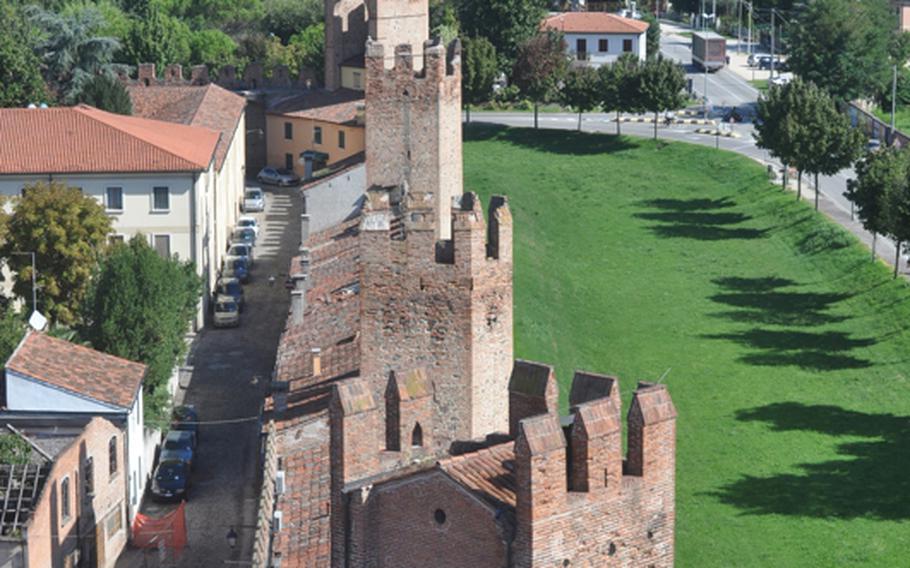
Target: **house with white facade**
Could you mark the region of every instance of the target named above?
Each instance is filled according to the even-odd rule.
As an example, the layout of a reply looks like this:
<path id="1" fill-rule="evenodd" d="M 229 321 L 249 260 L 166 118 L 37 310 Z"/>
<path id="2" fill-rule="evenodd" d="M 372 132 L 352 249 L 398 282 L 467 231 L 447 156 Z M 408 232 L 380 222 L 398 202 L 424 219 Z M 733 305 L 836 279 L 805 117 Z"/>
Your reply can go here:
<path id="1" fill-rule="evenodd" d="M 563 33 L 567 52 L 574 60 L 598 67 L 603 64 L 613 62 L 625 53 L 632 53 L 642 60 L 646 59 L 646 34 L 649 24 L 640 20 L 632 19 L 605 12 L 568 12 L 549 15 L 541 25 L 541 30 L 554 30 Z"/>
<path id="2" fill-rule="evenodd" d="M 109 113 L 85 105 L 71 107 L 16 109 L 0 109 L 0 195 L 17 198 L 25 187 L 39 181 L 60 181 L 101 202 L 113 222 L 112 240 L 124 240 L 141 233 L 161 255 L 192 261 L 206 284 L 206 295 L 198 311 L 197 325 L 202 325 L 203 309 L 215 282 L 218 266 L 213 256 L 217 210 L 212 206 L 216 189 L 216 150 L 222 133 L 211 129 Z"/>
<path id="3" fill-rule="evenodd" d="M 143 420 L 143 397 L 142 386 L 147 370 L 145 365 L 107 354 L 35 331 L 29 330 L 6 363 L 4 383 L 5 405 L 0 414 L 0 419 L 13 424 L 17 418 L 27 419 L 33 424 L 43 419 L 48 426 L 56 423 L 62 428 L 87 417 L 101 416 L 116 425 L 124 434 L 127 477 L 125 498 L 130 523 L 138 511 L 153 464 L 155 446 L 145 434 Z"/>

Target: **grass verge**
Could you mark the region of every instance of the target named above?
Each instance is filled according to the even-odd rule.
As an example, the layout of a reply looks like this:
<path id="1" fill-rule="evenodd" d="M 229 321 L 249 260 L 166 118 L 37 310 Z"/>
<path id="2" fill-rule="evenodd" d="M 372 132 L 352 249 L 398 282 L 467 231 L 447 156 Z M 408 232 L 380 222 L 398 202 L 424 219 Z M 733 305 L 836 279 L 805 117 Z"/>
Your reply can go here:
<path id="1" fill-rule="evenodd" d="M 743 157 L 698 146 L 565 131 L 538 131 L 473 125 L 465 131 L 465 186 L 487 198 L 496 192 L 509 195 L 515 221 L 515 356 L 555 363 L 564 405 L 573 368 L 618 374 L 626 409 L 636 380 L 655 379 L 670 368 L 666 380 L 678 409 L 677 566 L 893 566 L 905 564 L 910 537 L 910 390 L 906 369 L 910 344 L 910 288 L 902 281 L 892 281 L 884 265 L 870 262 L 868 253 L 852 236 L 768 183 L 763 168 Z"/>

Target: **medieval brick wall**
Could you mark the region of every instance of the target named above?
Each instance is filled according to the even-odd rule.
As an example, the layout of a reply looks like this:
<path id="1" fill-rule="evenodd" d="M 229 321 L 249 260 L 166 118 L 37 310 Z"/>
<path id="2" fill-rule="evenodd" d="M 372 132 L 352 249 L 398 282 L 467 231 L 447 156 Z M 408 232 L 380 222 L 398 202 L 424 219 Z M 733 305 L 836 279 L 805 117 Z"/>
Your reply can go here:
<path id="1" fill-rule="evenodd" d="M 369 30 L 367 8 L 363 0 L 324 0 L 325 15 L 325 87 L 330 90 L 337 90 L 341 85 L 341 74 L 340 65 L 345 61 L 363 54 Z"/>
<path id="2" fill-rule="evenodd" d="M 420 49 L 423 44 L 429 37 L 429 12 L 427 0 L 367 0 L 369 19 L 369 36 L 378 43 L 391 46 L 410 45 L 414 53 L 414 68 L 419 71 L 423 66 L 423 58 Z M 387 53 L 386 66 L 390 68 L 393 64 L 392 53 Z"/>

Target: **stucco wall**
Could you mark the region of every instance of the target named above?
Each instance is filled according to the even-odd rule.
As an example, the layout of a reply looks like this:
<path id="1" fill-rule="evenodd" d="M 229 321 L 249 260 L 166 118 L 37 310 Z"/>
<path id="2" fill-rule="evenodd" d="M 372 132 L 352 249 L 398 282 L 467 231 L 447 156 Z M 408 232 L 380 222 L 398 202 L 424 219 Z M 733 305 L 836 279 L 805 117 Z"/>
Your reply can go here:
<path id="1" fill-rule="evenodd" d="M 304 166 L 300 163 L 299 156 L 303 151 L 312 150 L 323 152 L 329 155 L 329 165 L 364 151 L 364 130 L 363 126 L 343 125 L 308 119 L 278 115 L 267 115 L 267 152 L 269 165 L 281 168 L 285 167 L 285 154 L 291 154 L 295 173 L 302 177 L 304 173 Z M 317 126 L 322 128 L 322 142 L 318 144 L 314 142 L 314 130 Z M 285 139 L 285 121 L 292 124 L 292 139 Z M 339 148 L 338 131 L 345 131 L 345 148 Z"/>
<path id="2" fill-rule="evenodd" d="M 577 48 L 577 40 L 584 39 L 587 43 L 587 51 L 590 64 L 596 66 L 615 61 L 623 54 L 623 40 L 632 40 L 632 52 L 642 60 L 646 58 L 646 46 L 645 33 L 637 34 L 580 34 L 568 33 L 564 36 L 567 46 L 567 52 L 576 60 Z M 599 50 L 599 39 L 608 39 L 608 49 L 605 53 Z"/>

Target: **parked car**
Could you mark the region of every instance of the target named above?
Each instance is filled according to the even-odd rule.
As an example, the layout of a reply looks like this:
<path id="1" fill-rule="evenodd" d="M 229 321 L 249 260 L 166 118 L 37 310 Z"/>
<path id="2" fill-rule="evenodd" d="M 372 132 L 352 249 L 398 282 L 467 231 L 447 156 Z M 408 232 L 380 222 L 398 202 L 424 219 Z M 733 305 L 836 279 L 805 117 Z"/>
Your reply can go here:
<path id="1" fill-rule="evenodd" d="M 289 170 L 267 166 L 260 171 L 257 176 L 257 180 L 261 183 L 265 183 L 282 186 L 289 186 L 299 184 L 300 178 L 293 172 Z"/>
<path id="2" fill-rule="evenodd" d="M 153 474 L 151 486 L 151 493 L 158 500 L 187 500 L 190 483 L 189 471 L 190 467 L 186 462 L 179 460 L 169 460 L 160 461 Z"/>
<path id="3" fill-rule="evenodd" d="M 162 462 L 174 460 L 186 462 L 191 468 L 193 464 L 196 445 L 196 438 L 194 433 L 186 430 L 170 430 L 167 434 L 164 440 L 158 462 Z"/>
<path id="4" fill-rule="evenodd" d="M 779 86 L 783 86 L 789 83 L 792 79 L 788 76 L 777 76 L 770 79 L 769 82 L 770 85 Z"/>
<path id="5" fill-rule="evenodd" d="M 258 239 L 260 228 L 259 224 L 256 218 L 251 216 L 242 216 L 238 218 L 236 225 L 237 228 L 251 228 L 255 233 Z"/>
<path id="6" fill-rule="evenodd" d="M 231 278 L 235 278 L 242 283 L 247 283 L 250 279 L 250 270 L 247 262 L 245 259 L 238 257 L 227 257 L 224 261 L 224 265 L 221 272 L 221 277 L 226 279 Z"/>
<path id="7" fill-rule="evenodd" d="M 193 405 L 182 405 L 174 407 L 172 413 L 171 430 L 181 430 L 191 432 L 195 435 L 198 442 L 198 413 Z"/>
<path id="8" fill-rule="evenodd" d="M 753 53 L 748 56 L 747 60 L 747 64 L 749 67 L 758 65 L 759 60 L 764 57 L 770 57 L 770 54 L 766 53 Z"/>
<path id="9" fill-rule="evenodd" d="M 223 295 L 218 297 L 215 303 L 213 323 L 215 327 L 237 327 L 240 323 L 239 306 L 235 300 L 230 296 Z"/>
<path id="10" fill-rule="evenodd" d="M 245 192 L 242 207 L 243 212 L 261 212 L 265 210 L 266 205 L 265 194 L 260 188 L 247 188 Z"/>
<path id="11" fill-rule="evenodd" d="M 231 296 L 239 306 L 240 311 L 243 311 L 245 300 L 243 288 L 241 282 L 235 278 L 226 278 L 222 277 L 217 282 L 214 297 L 225 296 Z"/>
<path id="12" fill-rule="evenodd" d="M 256 235 L 252 228 L 237 228 L 231 233 L 230 241 L 233 245 L 237 243 L 250 245 L 251 246 L 255 246 L 256 242 Z"/>
<path id="13" fill-rule="evenodd" d="M 246 260 L 249 267 L 252 268 L 254 263 L 253 250 L 253 246 L 248 244 L 238 243 L 230 246 L 227 252 L 226 256 L 231 257 L 238 257 Z"/>
<path id="14" fill-rule="evenodd" d="M 770 70 L 772 58 L 770 56 L 760 57 L 758 64 L 759 70 Z M 774 59 L 774 70 L 781 71 L 785 70 L 781 67 L 782 63 L 781 61 L 777 56 Z"/>

